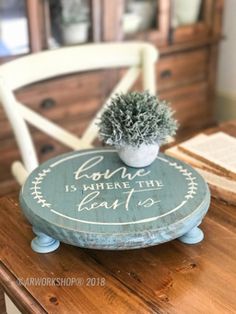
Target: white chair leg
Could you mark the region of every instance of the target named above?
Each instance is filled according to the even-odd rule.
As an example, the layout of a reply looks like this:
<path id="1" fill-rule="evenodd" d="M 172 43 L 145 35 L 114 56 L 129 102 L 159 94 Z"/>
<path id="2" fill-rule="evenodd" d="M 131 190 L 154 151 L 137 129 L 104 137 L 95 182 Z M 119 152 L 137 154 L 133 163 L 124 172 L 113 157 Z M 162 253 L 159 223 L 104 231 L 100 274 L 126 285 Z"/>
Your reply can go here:
<path id="1" fill-rule="evenodd" d="M 11 167 L 11 170 L 14 177 L 21 186 L 23 185 L 28 175 L 28 173 L 23 165 L 20 161 L 17 161 L 13 163 Z"/>
<path id="2" fill-rule="evenodd" d="M 5 303 L 6 309 L 6 313 L 9 314 L 22 314 L 11 300 L 6 293 L 4 293 Z"/>

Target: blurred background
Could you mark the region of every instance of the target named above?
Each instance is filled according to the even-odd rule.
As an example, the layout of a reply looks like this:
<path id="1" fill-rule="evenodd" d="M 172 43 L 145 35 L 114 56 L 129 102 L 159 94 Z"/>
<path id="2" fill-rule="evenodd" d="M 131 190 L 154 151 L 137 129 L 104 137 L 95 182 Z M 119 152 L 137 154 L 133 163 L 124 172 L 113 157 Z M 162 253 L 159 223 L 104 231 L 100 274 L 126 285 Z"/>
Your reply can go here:
<path id="1" fill-rule="evenodd" d="M 234 15 L 236 11 L 236 0 L 94 0 L 0 0 L 0 60 L 1 64 L 22 56 L 60 47 L 104 42 L 123 41 L 143 41 L 151 43 L 160 51 L 160 57 L 156 66 L 157 94 L 170 102 L 181 125 L 179 133 L 191 134 L 218 122 L 236 118 L 236 55 L 234 49 L 236 45 L 236 21 Z M 78 135 L 82 133 L 95 113 L 124 73 L 125 69 L 107 70 L 75 74 L 37 83 L 17 91 L 16 95 L 21 102 Z M 10 163 L 20 158 L 11 128 L 0 106 L 0 193 L 4 194 L 16 186 L 10 172 Z M 50 138 L 31 127 L 40 162 L 68 150 Z M 134 87 L 135 91 L 141 89 L 140 80 Z"/>
<path id="2" fill-rule="evenodd" d="M 224 39 L 220 44 L 219 62 L 218 66 L 217 85 L 217 96 L 216 100 L 217 102 L 217 106 L 216 110 L 218 119 L 223 120 L 235 119 L 236 115 L 236 55 L 234 52 L 236 48 L 236 22 L 234 12 L 236 12 L 236 1 L 232 0 L 226 0 L 225 3 L 223 19 L 223 27 L 222 34 L 224 35 Z"/>

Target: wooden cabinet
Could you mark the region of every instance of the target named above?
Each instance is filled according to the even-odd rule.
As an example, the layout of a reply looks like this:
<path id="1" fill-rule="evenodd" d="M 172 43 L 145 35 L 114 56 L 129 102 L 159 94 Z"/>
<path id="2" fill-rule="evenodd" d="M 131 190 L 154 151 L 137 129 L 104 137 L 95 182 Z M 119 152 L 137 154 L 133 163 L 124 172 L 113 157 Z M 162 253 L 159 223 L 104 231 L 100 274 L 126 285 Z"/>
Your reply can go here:
<path id="1" fill-rule="evenodd" d="M 6 15 L 0 15 L 1 26 L 7 17 L 20 18 L 24 42 L 24 49 L 11 51 L 3 50 L 5 37 L 0 35 L 0 64 L 25 54 L 32 53 L 47 49 L 54 49 L 58 47 L 78 43 L 111 41 L 142 40 L 149 42 L 156 46 L 160 52 L 160 58 L 156 66 L 157 90 L 159 96 L 168 100 L 174 109 L 182 129 L 196 129 L 207 125 L 212 122 L 212 112 L 214 101 L 215 78 L 217 61 L 218 45 L 221 38 L 221 24 L 223 8 L 223 0 L 199 0 L 200 4 L 198 11 L 191 23 L 176 10 L 176 6 L 182 0 L 43 0 L 5 0 L 0 3 L 1 11 Z M 17 98 L 39 113 L 79 135 L 85 128 L 89 121 L 104 101 L 123 71 L 106 70 L 89 73 L 76 74 L 38 83 L 17 91 Z M 0 194 L 4 194 L 11 189 L 16 187 L 10 173 L 10 164 L 20 157 L 12 131 L 3 111 L 0 106 Z M 36 130 L 32 129 L 34 141 L 41 161 L 68 150 L 68 149 Z M 67 28 L 73 24 L 80 24 L 81 32 L 78 37 L 74 36 L 67 38 Z M 133 89 L 141 89 L 138 81 Z M 76 6 L 69 6 L 76 1 Z"/>
<path id="2" fill-rule="evenodd" d="M 117 40 L 136 40 L 153 41 L 160 45 L 167 44 L 169 27 L 170 5 L 170 0 L 157 0 L 135 1 L 117 0 L 113 1 L 107 0 L 103 0 L 104 12 L 103 35 L 102 39 L 106 41 Z"/>
<path id="3" fill-rule="evenodd" d="M 199 40 L 208 39 L 215 35 L 221 35 L 221 24 L 223 5 L 223 0 L 206 0 L 201 2 L 200 9 L 199 13 L 198 18 L 192 25 L 182 25 L 175 27 L 171 26 L 170 37 L 172 43 L 183 43 L 187 41 L 195 39 L 195 40 Z"/>
<path id="4" fill-rule="evenodd" d="M 218 49 L 218 45 L 221 38 L 221 26 L 224 0 L 195 0 L 191 1 L 185 0 L 132 0 L 128 1 L 122 0 L 113 1 L 105 0 L 103 2 L 113 14 L 106 16 L 103 40 L 145 40 L 155 45 L 160 52 L 160 58 L 157 64 L 156 70 L 157 82 L 157 91 L 159 96 L 166 99 L 171 102 L 176 111 L 176 116 L 179 120 L 182 128 L 197 127 L 199 128 L 213 122 L 213 111 L 216 70 Z M 151 14 L 150 23 L 135 28 L 135 14 L 139 13 L 142 19 L 152 11 L 148 9 L 151 5 L 155 15 Z M 124 22 L 129 18 L 132 22 L 133 29 L 129 24 L 128 32 Z M 186 16 L 184 10 L 179 10 L 184 7 L 190 16 Z M 140 84 L 136 84 L 135 88 L 140 90 Z M 117 3 L 119 3 L 119 10 L 116 10 Z M 190 11 L 195 8 L 195 13 Z"/>
<path id="5" fill-rule="evenodd" d="M 209 52 L 207 48 L 203 47 L 203 48 L 196 49 L 189 51 L 184 52 L 180 52 L 162 57 L 160 61 L 157 65 L 157 87 L 160 92 L 164 90 L 177 88 L 180 86 L 187 85 L 198 81 L 205 80 L 207 76 L 208 67 L 209 59 Z"/>

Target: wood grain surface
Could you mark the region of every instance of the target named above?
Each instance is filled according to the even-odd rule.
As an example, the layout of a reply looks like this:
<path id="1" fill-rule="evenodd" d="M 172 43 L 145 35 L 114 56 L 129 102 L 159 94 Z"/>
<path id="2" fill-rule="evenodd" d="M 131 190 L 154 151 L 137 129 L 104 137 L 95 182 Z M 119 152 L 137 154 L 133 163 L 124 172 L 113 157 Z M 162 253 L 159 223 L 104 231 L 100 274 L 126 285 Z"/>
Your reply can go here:
<path id="1" fill-rule="evenodd" d="M 128 251 L 101 251 L 85 249 L 81 249 L 64 244 L 56 252 L 44 255 L 34 253 L 29 246 L 32 236 L 31 227 L 21 213 L 18 202 L 18 195 L 5 197 L 0 200 L 0 255 L 1 261 L 0 270 L 0 279 L 4 288 L 21 308 L 30 313 L 40 313 L 34 310 L 40 304 L 41 312 L 56 313 L 143 313 L 193 313 L 212 313 L 216 314 L 229 313 L 236 313 L 236 281 L 235 277 L 236 257 L 236 208 L 213 200 L 207 216 L 202 226 L 205 233 L 205 239 L 201 244 L 190 246 L 174 241 L 150 248 Z M 68 286 L 58 285 L 54 286 L 32 285 L 27 285 L 28 278 L 83 278 L 81 285 Z M 89 278 L 105 278 L 105 285 L 90 286 L 88 282 Z M 17 278 L 26 283 L 24 288 L 17 284 Z M 23 299 L 19 299 L 19 297 L 23 288 L 25 293 Z"/>
<path id="2" fill-rule="evenodd" d="M 2 314 L 6 314 L 6 310 L 4 296 L 4 292 L 2 286 L 0 286 L 0 313 Z"/>

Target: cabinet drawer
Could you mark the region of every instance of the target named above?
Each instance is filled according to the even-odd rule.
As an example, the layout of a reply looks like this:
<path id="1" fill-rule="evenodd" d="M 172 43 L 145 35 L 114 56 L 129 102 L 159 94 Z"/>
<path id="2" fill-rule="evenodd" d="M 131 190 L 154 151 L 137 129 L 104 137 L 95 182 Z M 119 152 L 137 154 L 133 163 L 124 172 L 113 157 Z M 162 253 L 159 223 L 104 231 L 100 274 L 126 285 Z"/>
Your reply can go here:
<path id="1" fill-rule="evenodd" d="M 161 57 L 157 64 L 157 87 L 158 91 L 166 90 L 172 88 L 199 81 L 206 79 L 207 75 L 209 53 L 207 48 L 199 49 L 194 51 L 178 53 L 173 55 Z"/>
<path id="2" fill-rule="evenodd" d="M 87 99 L 89 100 L 79 101 L 76 103 L 53 108 L 47 109 L 47 112 L 39 112 L 45 117 L 61 126 L 70 121 L 74 123 L 80 124 L 82 121 L 87 123 L 92 120 L 96 113 L 100 108 L 103 103 L 103 100 L 97 99 Z M 0 120 L 0 140 L 9 137 L 14 136 L 10 125 L 6 117 Z"/>
<path id="3" fill-rule="evenodd" d="M 202 83 L 193 84 L 186 87 L 181 87 L 175 90 L 169 91 L 164 91 L 160 93 L 160 97 L 170 102 L 171 106 L 175 112 L 175 116 L 180 124 L 180 128 L 193 128 L 203 126 L 209 122 L 211 118 L 211 109 L 209 105 L 208 96 L 208 86 L 206 82 L 200 82 Z"/>
<path id="4" fill-rule="evenodd" d="M 63 109 L 68 110 L 68 105 L 78 103 L 85 103 L 95 99 L 99 101 L 105 98 L 106 78 L 105 71 L 96 71 L 98 72 L 86 73 L 82 73 L 75 75 L 57 78 L 52 80 L 44 81 L 24 88 L 16 91 L 16 96 L 18 100 L 32 109 L 42 114 L 51 119 L 53 114 Z M 0 105 L 0 121 L 5 116 L 2 108 Z"/>
<path id="5" fill-rule="evenodd" d="M 57 141 L 52 138 L 46 134 L 39 131 L 31 127 L 30 126 L 30 131 L 32 135 L 35 146 L 40 162 L 44 161 L 52 157 L 63 153 L 67 151 L 71 151 L 71 149 Z M 4 160 L 8 160 L 9 165 L 15 160 L 20 158 L 19 151 L 15 140 L 13 134 L 12 137 L 8 139 L 2 139 L 0 142 L 0 165 Z M 79 137 L 82 135 L 88 125 L 90 120 L 84 120 L 79 121 L 75 120 L 66 121 L 63 123 L 63 127 L 75 135 Z"/>
<path id="6" fill-rule="evenodd" d="M 48 159 L 63 153 L 71 151 L 72 149 L 62 144 L 56 140 L 45 134 L 40 133 L 36 132 L 33 136 L 38 158 L 40 163 Z M 75 135 L 79 137 L 83 132 L 88 124 L 88 122 L 86 121 L 81 121 L 80 123 L 76 121 L 70 121 L 72 122 L 68 122 L 64 123 L 64 128 L 69 131 Z"/>

